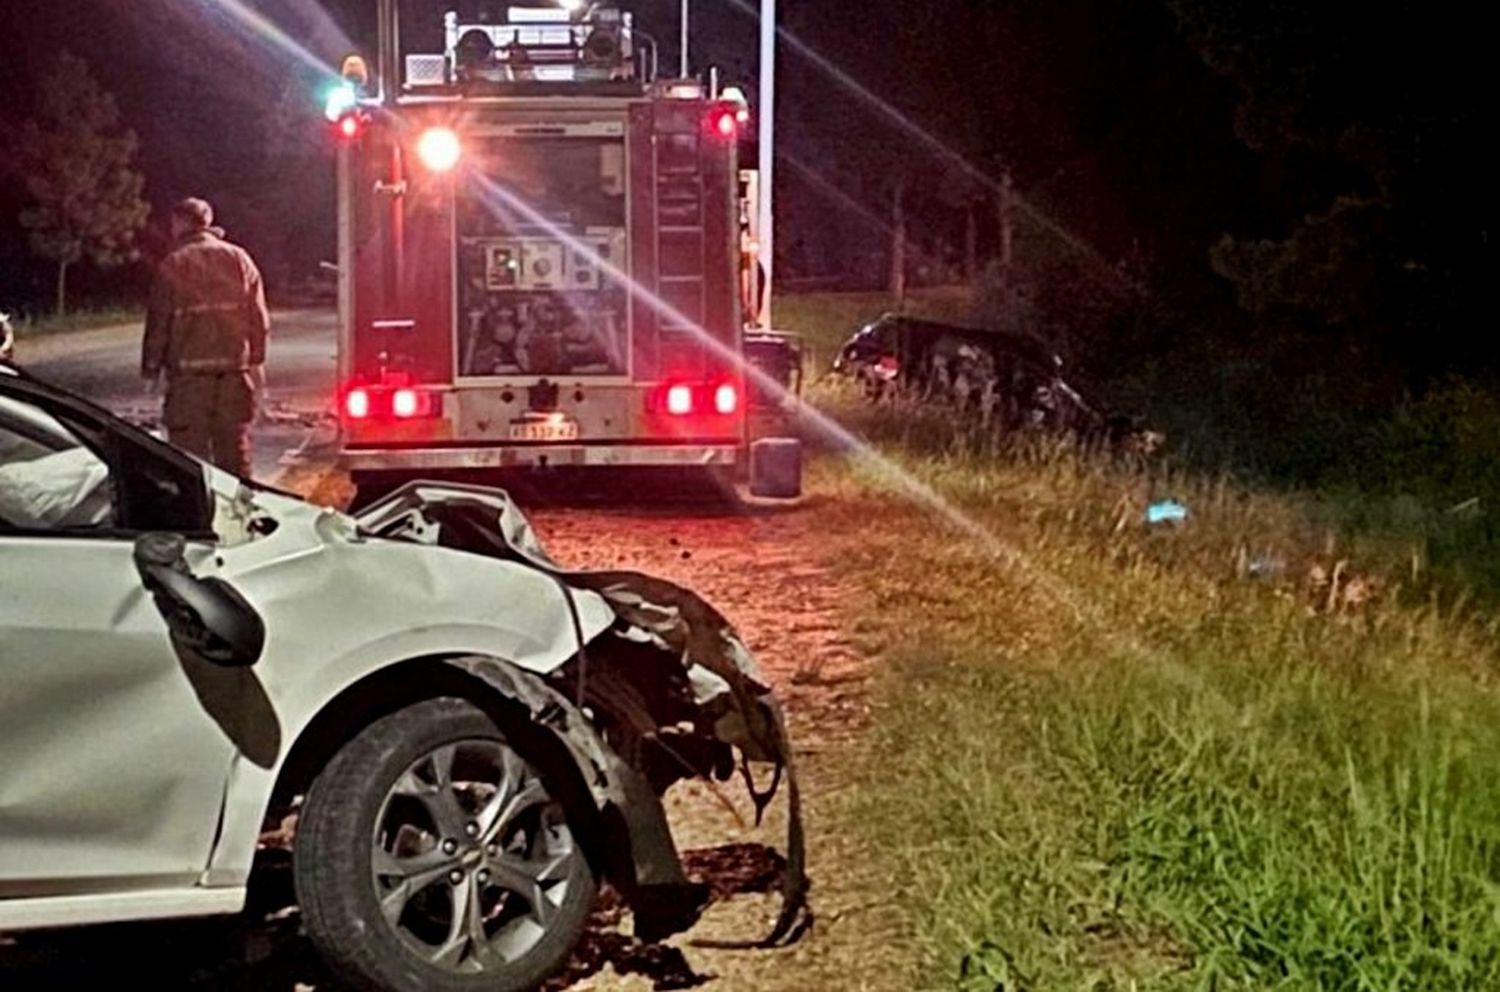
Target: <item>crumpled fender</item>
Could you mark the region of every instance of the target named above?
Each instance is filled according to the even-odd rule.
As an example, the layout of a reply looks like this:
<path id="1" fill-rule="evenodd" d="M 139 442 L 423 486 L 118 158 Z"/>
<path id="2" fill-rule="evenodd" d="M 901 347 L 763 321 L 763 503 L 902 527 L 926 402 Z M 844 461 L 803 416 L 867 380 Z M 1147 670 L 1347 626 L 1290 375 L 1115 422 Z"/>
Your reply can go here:
<path id="1" fill-rule="evenodd" d="M 595 592 L 606 600 L 621 621 L 623 637 L 649 644 L 680 662 L 700 708 L 716 713 L 714 737 L 740 751 L 743 775 L 760 819 L 784 779 L 789 803 L 787 850 L 782 910 L 770 934 L 762 941 L 717 946 L 774 946 L 805 931 L 811 920 L 800 792 L 784 717 L 747 648 L 724 616 L 694 592 L 659 578 L 629 571 L 577 572 L 564 570 L 547 557 L 525 517 L 504 492 L 483 487 L 419 482 L 407 485 L 369 508 L 358 518 L 363 529 L 526 564 L 557 579 L 565 589 Z M 507 694 L 519 691 L 536 719 L 543 713 L 566 721 L 560 732 L 582 775 L 603 775 L 591 790 L 601 811 L 615 810 L 629 836 L 638 898 L 629 898 L 639 919 L 648 900 L 641 892 L 668 892 L 686 882 L 660 802 L 641 770 L 629 765 L 600 739 L 592 723 L 576 707 L 586 698 L 592 707 L 599 701 L 591 696 L 570 700 L 537 676 L 526 675 L 519 686 L 513 668 L 501 673 L 476 661 L 474 673 Z M 660 917 L 664 934 L 690 926 L 701 908 L 672 900 L 648 915 Z M 768 790 L 757 792 L 747 764 L 751 761 L 775 764 L 775 775 Z M 586 675 L 591 645 L 579 630 L 579 664 Z M 650 714 L 633 714 L 635 729 L 649 737 L 662 728 L 643 724 Z"/>

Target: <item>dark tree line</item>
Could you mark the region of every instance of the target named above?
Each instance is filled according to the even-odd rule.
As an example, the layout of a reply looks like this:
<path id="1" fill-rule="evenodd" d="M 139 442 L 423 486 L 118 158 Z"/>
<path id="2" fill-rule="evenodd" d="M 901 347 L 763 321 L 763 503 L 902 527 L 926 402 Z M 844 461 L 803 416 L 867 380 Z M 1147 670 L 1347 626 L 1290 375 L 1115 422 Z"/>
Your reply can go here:
<path id="1" fill-rule="evenodd" d="M 1250 3 L 1243 0 L 932 0 L 917 4 L 781 4 L 784 27 L 861 87 L 860 94 L 788 43 L 781 52 L 781 273 L 871 289 L 891 285 L 896 244 L 914 281 L 979 275 L 994 318 L 1048 334 L 1086 362 L 1143 367 L 1202 347 L 1295 370 L 1322 354 L 1380 384 L 1382 398 L 1425 385 L 1453 368 L 1479 374 L 1500 366 L 1482 317 L 1492 203 L 1483 135 L 1490 99 L 1477 15 L 1453 3 L 1350 6 L 1313 0 Z M 332 248 L 331 157 L 321 143 L 316 75 L 262 38 L 204 10 L 83 0 L 100 29 L 80 37 L 70 15 L 46 10 L 16 26 L 25 53 L 0 65 L 0 114 L 10 126 L 23 119 L 57 41 L 74 42 L 119 99 L 123 120 L 141 135 L 138 160 L 155 207 L 188 193 L 215 198 L 226 226 L 263 256 L 269 276 L 280 281 L 304 278 Z M 367 44 L 371 5 L 360 0 L 258 0 L 255 4 L 319 59 L 334 62 L 352 45 Z M 756 22 L 731 0 L 694 0 L 696 59 L 754 87 Z M 45 288 L 16 274 L 27 265 L 17 216 L 29 201 L 15 179 L 3 185 L 0 293 Z M 674 62 L 676 0 L 641 0 L 640 21 Z M 162 250 L 159 231 L 147 229 L 141 243 L 148 257 Z M 1012 210 L 1003 209 L 998 185 L 1008 175 L 1014 186 Z M 1009 270 L 996 271 L 1006 241 L 1011 245 Z"/>

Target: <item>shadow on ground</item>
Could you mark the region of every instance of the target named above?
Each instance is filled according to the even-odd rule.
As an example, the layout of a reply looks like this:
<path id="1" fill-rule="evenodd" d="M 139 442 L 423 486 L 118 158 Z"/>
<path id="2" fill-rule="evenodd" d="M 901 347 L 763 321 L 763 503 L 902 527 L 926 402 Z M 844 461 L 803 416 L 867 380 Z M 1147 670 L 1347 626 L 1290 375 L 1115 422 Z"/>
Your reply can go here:
<path id="1" fill-rule="evenodd" d="M 0 939 L 0 987 L 10 992 L 52 992 L 117 985 L 128 976 L 136 985 L 160 992 L 222 990 L 226 992 L 325 992 L 339 988 L 303 934 L 293 900 L 290 857 L 284 852 L 271 851 L 258 863 L 251 904 L 243 915 L 234 919 L 103 926 Z M 566 970 L 542 987 L 548 992 L 558 992 L 604 971 L 642 976 L 658 990 L 698 988 L 714 977 L 697 973 L 681 949 L 665 944 L 644 943 L 627 933 L 625 908 L 614 893 L 606 889 Z M 734 844 L 685 852 L 684 861 L 690 876 L 710 885 L 712 903 L 740 895 L 773 891 L 779 883 L 785 862 L 775 850 L 759 844 Z"/>
<path id="2" fill-rule="evenodd" d="M 633 468 L 623 467 L 579 469 L 558 467 L 546 469 L 505 469 L 422 473 L 396 472 L 356 475 L 348 493 L 331 502 L 346 502 L 356 511 L 408 482 L 418 480 L 488 486 L 505 490 L 524 509 L 588 509 L 613 511 L 625 514 L 652 513 L 677 517 L 717 517 L 768 516 L 806 509 L 810 496 L 795 500 L 766 500 L 750 498 L 733 481 L 713 471 L 697 468 Z"/>

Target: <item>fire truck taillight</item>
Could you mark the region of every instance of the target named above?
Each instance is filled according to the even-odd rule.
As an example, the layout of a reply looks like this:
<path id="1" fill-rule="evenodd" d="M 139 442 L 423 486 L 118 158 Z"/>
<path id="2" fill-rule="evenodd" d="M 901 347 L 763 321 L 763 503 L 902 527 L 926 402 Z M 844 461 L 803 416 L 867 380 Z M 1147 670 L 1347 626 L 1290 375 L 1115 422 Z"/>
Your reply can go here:
<path id="1" fill-rule="evenodd" d="M 720 415 L 729 416 L 737 412 L 739 405 L 739 395 L 736 386 L 731 383 L 723 383 L 716 388 L 714 395 L 714 403 L 715 409 Z"/>
<path id="2" fill-rule="evenodd" d="M 433 127 L 423 133 L 418 141 L 417 152 L 424 165 L 433 172 L 448 172 L 457 166 L 462 156 L 462 144 L 457 134 L 451 129 L 444 127 Z"/>
<path id="3" fill-rule="evenodd" d="M 420 398 L 416 390 L 406 389 L 399 389 L 392 395 L 392 412 L 397 418 L 408 419 L 417 416 L 421 409 Z"/>
<path id="4" fill-rule="evenodd" d="M 349 420 L 408 420 L 441 416 L 441 401 L 433 391 L 403 386 L 388 385 L 354 385 L 345 392 L 342 406 L 344 414 Z"/>
<path id="5" fill-rule="evenodd" d="M 678 384 L 669 387 L 666 393 L 666 408 L 668 413 L 677 416 L 685 416 L 693 413 L 694 403 L 693 389 L 690 385 Z"/>
<path id="6" fill-rule="evenodd" d="M 369 417 L 371 412 L 371 403 L 370 394 L 365 389 L 355 388 L 348 391 L 345 397 L 344 407 L 346 413 L 350 419 L 365 419 Z"/>

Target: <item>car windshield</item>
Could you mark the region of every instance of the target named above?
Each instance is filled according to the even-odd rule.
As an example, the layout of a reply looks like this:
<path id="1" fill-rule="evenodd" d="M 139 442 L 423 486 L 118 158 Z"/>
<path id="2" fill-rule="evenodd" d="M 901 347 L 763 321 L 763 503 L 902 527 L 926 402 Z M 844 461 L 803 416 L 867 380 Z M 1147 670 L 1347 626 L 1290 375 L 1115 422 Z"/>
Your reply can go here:
<path id="1" fill-rule="evenodd" d="M 111 522 L 113 501 L 107 465 L 53 416 L 33 406 L 0 395 L 0 525 L 14 529 L 41 530 L 103 527 Z"/>

